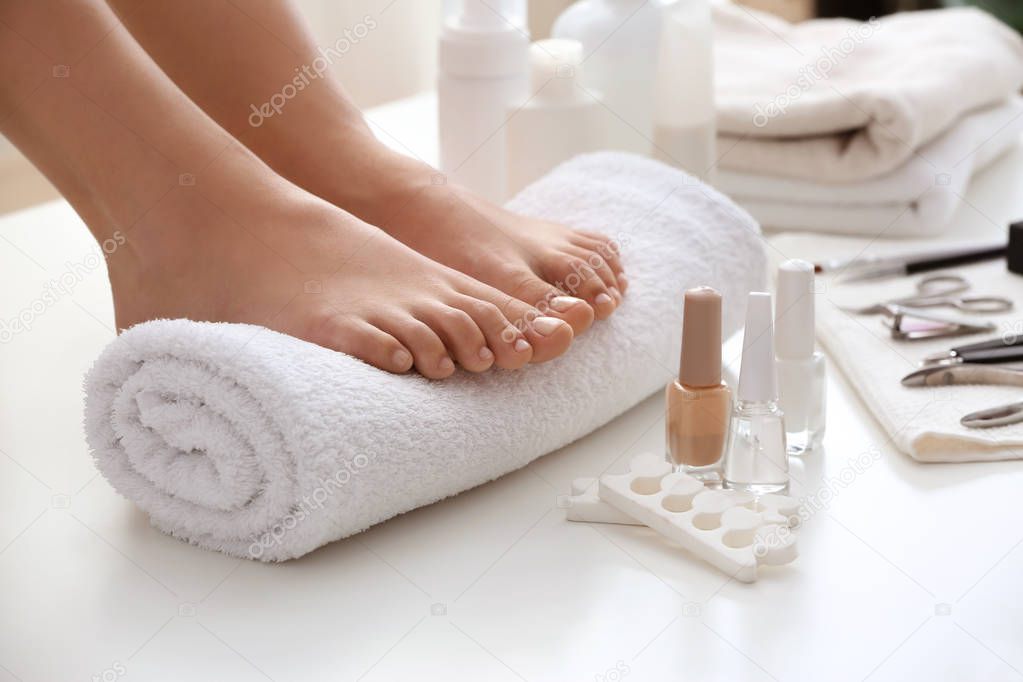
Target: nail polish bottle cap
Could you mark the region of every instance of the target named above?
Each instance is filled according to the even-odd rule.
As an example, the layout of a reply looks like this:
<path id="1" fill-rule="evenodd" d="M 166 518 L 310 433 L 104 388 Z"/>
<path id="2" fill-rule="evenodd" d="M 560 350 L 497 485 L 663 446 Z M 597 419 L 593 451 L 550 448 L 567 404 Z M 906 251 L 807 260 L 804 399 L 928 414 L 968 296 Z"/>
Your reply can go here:
<path id="1" fill-rule="evenodd" d="M 721 382 L 721 337 L 722 333 L 721 296 L 715 289 L 705 286 L 686 290 L 684 298 L 682 339 L 679 381 L 682 385 L 693 387 L 707 387 L 718 386 Z"/>
<path id="2" fill-rule="evenodd" d="M 814 354 L 815 319 L 814 314 L 815 298 L 813 290 L 814 282 L 814 269 L 812 264 L 802 260 L 792 259 L 781 264 L 778 271 L 775 325 L 777 358 L 791 360 L 807 359 Z"/>
<path id="3" fill-rule="evenodd" d="M 773 334 L 773 326 L 770 294 L 762 292 L 749 292 L 748 299 L 738 393 L 739 401 L 760 402 L 777 401 L 778 396 Z"/>

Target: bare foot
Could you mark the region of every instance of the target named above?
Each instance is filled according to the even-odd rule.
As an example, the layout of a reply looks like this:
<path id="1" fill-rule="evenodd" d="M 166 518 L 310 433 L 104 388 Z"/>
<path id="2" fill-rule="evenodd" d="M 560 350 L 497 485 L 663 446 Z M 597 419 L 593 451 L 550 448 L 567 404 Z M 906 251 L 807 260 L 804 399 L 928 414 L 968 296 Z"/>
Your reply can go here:
<path id="1" fill-rule="evenodd" d="M 126 247 L 109 259 L 118 328 L 162 317 L 256 323 L 357 357 L 381 369 L 399 373 L 414 367 L 427 378 L 444 378 L 454 373 L 455 363 L 474 373 L 495 366 L 511 369 L 550 359 L 564 352 L 574 337 L 570 326 L 464 274 L 430 260 L 381 231 L 298 188 L 269 171 L 253 174 L 251 154 L 240 150 L 220 168 L 198 177 L 194 187 L 177 187 L 129 230 Z M 530 318 L 531 323 L 519 331 L 511 321 Z"/>
<path id="2" fill-rule="evenodd" d="M 577 334 L 586 330 L 594 319 L 608 318 L 622 301 L 627 282 L 622 269 L 616 244 L 606 236 L 571 229 L 561 224 L 520 216 L 482 199 L 460 186 L 412 184 L 406 202 L 392 209 L 391 215 L 379 217 L 378 226 L 419 252 L 563 319 L 571 325 Z M 590 305 L 560 308 L 566 294 L 583 300 Z"/>
<path id="3" fill-rule="evenodd" d="M 306 188 L 376 226 L 426 256 L 469 275 L 570 324 L 577 335 L 586 330 L 595 318 L 606 319 L 621 304 L 627 285 L 615 242 L 603 235 L 576 230 L 558 224 L 519 216 L 477 197 L 462 187 L 447 184 L 444 177 L 431 167 L 385 148 L 367 129 L 359 128 L 336 140 L 328 136 L 313 147 L 292 136 L 294 155 L 278 169 Z"/>

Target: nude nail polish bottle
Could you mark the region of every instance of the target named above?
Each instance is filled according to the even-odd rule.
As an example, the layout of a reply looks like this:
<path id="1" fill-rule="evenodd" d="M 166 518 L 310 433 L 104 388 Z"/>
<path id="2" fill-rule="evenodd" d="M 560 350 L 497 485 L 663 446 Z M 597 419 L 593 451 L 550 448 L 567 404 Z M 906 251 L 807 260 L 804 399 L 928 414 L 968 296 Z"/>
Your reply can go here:
<path id="1" fill-rule="evenodd" d="M 770 293 L 750 292 L 748 299 L 737 400 L 732 414 L 728 447 L 724 463 L 724 487 L 760 494 L 784 492 L 788 486 L 789 478 L 785 428 L 783 414 L 778 405 L 777 373 L 774 346 L 774 334 Z"/>
<path id="2" fill-rule="evenodd" d="M 731 408 L 731 393 L 721 376 L 721 295 L 709 286 L 686 290 L 684 299 L 681 355 L 678 379 L 666 387 L 666 444 L 667 458 L 677 471 L 682 471 L 709 484 L 721 484 L 720 468 L 728 431 Z"/>
<path id="3" fill-rule="evenodd" d="M 785 416 L 788 451 L 790 455 L 801 455 L 820 446 L 825 430 L 826 387 L 825 360 L 823 354 L 815 350 L 814 269 L 811 263 L 800 260 L 788 260 L 779 267 L 775 319 L 777 367 L 778 371 L 780 406 Z"/>

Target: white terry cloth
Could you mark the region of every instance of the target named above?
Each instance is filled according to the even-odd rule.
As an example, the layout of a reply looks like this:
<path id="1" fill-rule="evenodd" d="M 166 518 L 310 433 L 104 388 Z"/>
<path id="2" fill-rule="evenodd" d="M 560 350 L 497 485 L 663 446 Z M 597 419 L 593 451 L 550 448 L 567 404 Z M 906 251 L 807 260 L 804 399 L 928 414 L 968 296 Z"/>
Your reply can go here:
<path id="1" fill-rule="evenodd" d="M 1023 39 L 1014 31 L 980 9 L 962 8 L 900 13 L 865 23 L 841 19 L 821 19 L 791 24 L 775 16 L 726 2 L 715 6 L 715 49 L 720 168 L 805 179 L 817 182 L 851 182 L 877 176 L 898 168 L 917 150 L 947 130 L 966 113 L 1001 102 L 1023 86 Z"/>
<path id="2" fill-rule="evenodd" d="M 948 227 L 972 175 L 987 166 L 1018 142 L 1023 129 L 1023 98 L 1014 96 L 1002 104 L 969 114 L 936 139 L 922 148 L 900 167 L 878 178 L 843 184 L 833 184 L 725 170 L 719 171 L 715 184 L 755 217 L 764 227 L 779 230 L 802 230 L 875 236 L 882 232 L 887 237 L 922 237 L 940 234 Z"/>
<path id="3" fill-rule="evenodd" d="M 1019 387 L 993 386 L 905 387 L 899 382 L 903 376 L 919 368 L 918 362 L 925 356 L 957 346 L 995 338 L 1006 333 L 1023 334 L 1023 277 L 1008 272 L 1004 259 L 954 268 L 955 272 L 966 277 L 973 286 L 968 294 L 1005 296 L 1015 301 L 1015 311 L 996 315 L 987 314 L 966 316 L 997 322 L 997 331 L 975 335 L 917 341 L 896 341 L 891 338 L 879 315 L 856 315 L 841 311 L 840 306 L 865 306 L 878 301 L 913 294 L 916 281 L 922 276 L 843 284 L 826 281 L 817 299 L 817 336 L 827 352 L 899 449 L 922 462 L 990 461 L 1023 458 L 1023 423 L 986 429 L 970 429 L 960 425 L 959 419 L 970 412 L 1021 401 Z M 859 255 L 865 241 L 826 237 L 781 235 L 770 241 L 782 253 L 798 256 L 812 254 L 840 257 Z M 896 253 L 935 248 L 934 241 L 871 244 L 871 253 Z M 940 248 L 957 246 L 955 242 L 942 242 Z M 950 309 L 937 308 L 933 311 L 959 314 Z M 978 246 L 975 241 L 963 245 Z"/>
<path id="4" fill-rule="evenodd" d="M 237 556 L 272 561 L 294 558 L 387 519 L 499 477 L 598 428 L 664 386 L 677 370 L 683 289 L 704 283 L 718 288 L 724 296 L 724 333 L 740 328 L 746 292 L 765 286 L 763 246 L 756 223 L 725 197 L 674 169 L 651 160 L 619 153 L 599 153 L 574 158 L 523 191 L 508 206 L 521 213 L 602 232 L 620 241 L 631 286 L 624 303 L 610 320 L 597 323 L 559 359 L 520 370 L 458 375 L 443 381 L 386 373 L 351 357 L 256 326 L 179 320 L 146 322 L 125 332 L 104 351 L 86 378 L 86 431 L 97 465 L 113 486 L 149 514 L 154 527 L 200 546 Z"/>

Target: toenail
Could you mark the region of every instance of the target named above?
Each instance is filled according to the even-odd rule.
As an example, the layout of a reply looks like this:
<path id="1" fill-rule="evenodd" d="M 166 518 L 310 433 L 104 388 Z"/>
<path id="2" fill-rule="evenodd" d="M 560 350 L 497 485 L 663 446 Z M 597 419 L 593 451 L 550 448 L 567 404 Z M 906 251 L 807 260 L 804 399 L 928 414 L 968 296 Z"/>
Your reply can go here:
<path id="1" fill-rule="evenodd" d="M 406 370 L 409 368 L 412 360 L 411 356 L 406 350 L 398 350 L 393 353 L 392 359 L 394 366 Z"/>
<path id="2" fill-rule="evenodd" d="M 481 347 L 478 353 L 478 357 L 483 360 L 488 361 L 494 358 L 493 352 L 487 347 Z"/>
<path id="3" fill-rule="evenodd" d="M 557 296 L 550 300 L 550 307 L 558 312 L 562 312 L 566 311 L 579 303 L 583 302 L 581 299 L 567 296 Z"/>
<path id="4" fill-rule="evenodd" d="M 562 327 L 566 326 L 565 322 L 556 318 L 548 317 L 537 317 L 532 324 L 533 328 L 539 333 L 544 336 L 549 336 Z"/>
<path id="5" fill-rule="evenodd" d="M 616 276 L 621 289 L 624 290 L 628 285 L 628 280 L 624 274 L 619 274 Z"/>
<path id="6" fill-rule="evenodd" d="M 443 357 L 438 364 L 439 369 L 443 372 L 448 372 L 454 370 L 454 364 L 452 360 L 448 357 Z"/>
<path id="7" fill-rule="evenodd" d="M 599 305 L 613 304 L 614 302 L 611 296 L 606 293 L 601 293 L 595 297 L 595 303 Z"/>
<path id="8" fill-rule="evenodd" d="M 516 341 L 514 345 L 514 349 L 519 352 L 524 352 L 530 349 L 530 344 L 525 340 L 520 338 Z"/>

